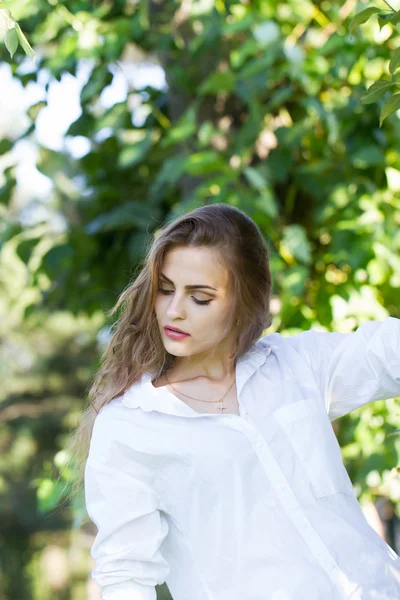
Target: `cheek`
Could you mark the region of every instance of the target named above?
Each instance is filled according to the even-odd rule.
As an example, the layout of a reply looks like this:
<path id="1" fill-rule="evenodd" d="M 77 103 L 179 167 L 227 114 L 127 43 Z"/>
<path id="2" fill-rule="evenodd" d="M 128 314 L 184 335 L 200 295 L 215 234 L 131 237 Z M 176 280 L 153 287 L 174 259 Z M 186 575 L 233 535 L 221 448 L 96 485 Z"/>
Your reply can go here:
<path id="1" fill-rule="evenodd" d="M 214 337 L 219 337 L 223 332 L 225 327 L 225 323 L 226 315 L 219 309 L 215 310 L 211 310 L 210 306 L 205 308 L 204 312 L 200 311 L 199 317 L 199 321 L 206 326 L 207 326 L 208 334 L 210 334 Z"/>
<path id="2" fill-rule="evenodd" d="M 155 301 L 154 306 L 154 313 L 156 314 L 157 318 L 160 318 L 163 312 L 163 308 L 161 299 L 159 298 L 158 297 Z"/>

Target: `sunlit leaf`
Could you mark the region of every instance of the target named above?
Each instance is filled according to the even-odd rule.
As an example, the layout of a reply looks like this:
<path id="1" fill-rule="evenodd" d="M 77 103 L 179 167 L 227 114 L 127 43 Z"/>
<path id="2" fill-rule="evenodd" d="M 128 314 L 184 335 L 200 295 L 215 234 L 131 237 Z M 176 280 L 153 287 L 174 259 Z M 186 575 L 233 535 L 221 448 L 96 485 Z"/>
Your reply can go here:
<path id="1" fill-rule="evenodd" d="M 249 14 L 245 17 L 228 23 L 227 21 L 224 22 L 222 28 L 222 33 L 228 36 L 239 32 L 248 30 L 256 21 L 256 14 Z"/>
<path id="2" fill-rule="evenodd" d="M 163 188 L 165 191 L 165 186 L 174 184 L 179 179 L 183 172 L 184 168 L 184 158 L 178 154 L 169 158 L 162 164 L 150 189 L 151 196 L 153 197 L 160 193 Z"/>
<path id="3" fill-rule="evenodd" d="M 183 141 L 197 132 L 197 123 L 195 107 L 190 107 L 178 121 L 174 126 L 170 128 L 161 143 L 161 147 L 164 148 Z"/>
<path id="4" fill-rule="evenodd" d="M 356 27 L 368 21 L 370 17 L 381 12 L 382 9 L 375 7 L 370 7 L 361 11 L 355 15 L 350 23 L 349 28 L 349 32 L 353 32 Z"/>
<path id="5" fill-rule="evenodd" d="M 307 238 L 306 233 L 303 227 L 297 224 L 286 226 L 281 240 L 280 247 L 281 254 L 291 263 L 295 259 L 308 264 L 311 262 L 311 255 L 309 242 Z"/>
<path id="6" fill-rule="evenodd" d="M 400 23 L 400 10 L 398 11 L 397 11 L 393 14 L 392 12 L 390 15 L 390 22 L 393 24 L 391 25 L 396 25 Z"/>
<path id="7" fill-rule="evenodd" d="M 370 104 L 375 102 L 383 96 L 386 92 L 392 88 L 394 84 L 391 80 L 379 80 L 370 86 L 366 92 L 361 96 L 360 100 L 362 104 Z"/>
<path id="8" fill-rule="evenodd" d="M 207 78 L 201 85 L 198 89 L 198 93 L 202 95 L 207 94 L 217 93 L 223 91 L 231 91 L 234 87 L 236 79 L 235 74 L 230 71 L 227 71 L 222 73 L 214 73 Z"/>
<path id="9" fill-rule="evenodd" d="M 246 177 L 250 184 L 254 189 L 261 190 L 267 186 L 267 182 L 264 176 L 258 171 L 254 168 L 250 167 L 246 167 L 243 171 Z"/>
<path id="10" fill-rule="evenodd" d="M 389 64 L 389 70 L 392 75 L 400 65 L 400 48 L 397 48 L 394 52 Z"/>
<path id="11" fill-rule="evenodd" d="M 29 43 L 22 31 L 18 23 L 15 23 L 15 29 L 18 36 L 19 43 L 25 52 L 28 57 L 34 60 L 35 60 L 35 53 Z"/>
<path id="12" fill-rule="evenodd" d="M 221 156 L 217 152 L 211 151 L 206 152 L 202 152 L 191 154 L 184 162 L 183 169 L 188 173 L 195 175 L 200 175 L 226 169 L 226 165 Z"/>
<path id="13" fill-rule="evenodd" d="M 378 14 L 378 22 L 380 30 L 386 25 L 391 22 L 391 20 L 393 13 L 389 12 L 391 13 L 382 13 Z"/>
<path id="14" fill-rule="evenodd" d="M 382 107 L 379 124 L 382 125 L 383 120 L 395 112 L 400 109 L 400 92 L 391 97 L 386 100 Z"/>
<path id="15" fill-rule="evenodd" d="M 16 28 L 12 28 L 7 31 L 5 38 L 5 45 L 11 57 L 12 58 L 18 46 L 18 42 L 19 42 L 17 33 L 15 29 Z"/>
<path id="16" fill-rule="evenodd" d="M 38 507 L 40 512 L 42 514 L 54 509 L 62 498 L 65 485 L 62 481 L 59 481 L 47 479 L 43 479 L 40 483 L 37 490 Z"/>
<path id="17" fill-rule="evenodd" d="M 146 156 L 149 151 L 153 145 L 153 136 L 149 133 L 143 140 L 132 145 L 127 145 L 120 153 L 118 159 L 118 164 L 120 168 L 125 169 L 133 166 L 141 162 Z"/>
<path id="18" fill-rule="evenodd" d="M 30 118 L 33 122 L 35 121 L 38 116 L 38 115 L 43 108 L 47 106 L 46 102 L 42 100 L 37 103 L 30 106 L 27 111 Z"/>
<path id="19" fill-rule="evenodd" d="M 384 437 L 389 438 L 393 436 L 397 436 L 400 435 L 400 429 L 396 429 L 398 430 L 395 430 L 385 435 L 387 436 Z"/>

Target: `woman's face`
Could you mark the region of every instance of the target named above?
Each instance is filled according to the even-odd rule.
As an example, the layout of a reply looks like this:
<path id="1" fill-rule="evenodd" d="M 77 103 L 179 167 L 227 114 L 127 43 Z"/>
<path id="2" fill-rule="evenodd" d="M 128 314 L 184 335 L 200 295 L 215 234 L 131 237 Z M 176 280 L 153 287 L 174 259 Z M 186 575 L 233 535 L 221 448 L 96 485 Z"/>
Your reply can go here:
<path id="1" fill-rule="evenodd" d="M 206 354 L 217 349 L 230 349 L 226 320 L 233 305 L 233 301 L 229 288 L 229 273 L 216 259 L 216 251 L 206 247 L 179 247 L 171 250 L 166 256 L 162 267 L 155 306 L 155 310 L 164 346 L 170 354 L 181 357 L 195 355 Z M 164 330 L 165 326 L 176 327 L 191 335 L 179 340 L 169 339 Z M 195 289 L 189 289 L 185 286 L 202 286 Z"/>

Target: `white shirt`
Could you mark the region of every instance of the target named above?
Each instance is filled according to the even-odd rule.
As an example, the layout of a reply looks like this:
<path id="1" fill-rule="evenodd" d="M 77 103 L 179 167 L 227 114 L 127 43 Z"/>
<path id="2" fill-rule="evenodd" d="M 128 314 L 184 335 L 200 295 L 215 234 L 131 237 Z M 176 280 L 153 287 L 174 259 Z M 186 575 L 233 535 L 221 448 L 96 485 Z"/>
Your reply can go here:
<path id="1" fill-rule="evenodd" d="M 309 330 L 287 338 L 276 332 L 261 338 L 236 364 L 236 383 L 240 414 L 200 414 L 163 387 L 154 388 L 149 373 L 102 409 L 96 417 L 85 473 L 86 511 L 99 530 L 90 551 L 96 565 L 91 577 L 101 586 L 103 600 L 156 600 L 156 585 L 166 582 L 174 600 L 394 600 L 400 598 L 400 558 L 367 523 L 343 464 L 340 449 L 330 421 L 374 400 L 400 396 L 400 319 L 389 317 L 382 322 L 370 321 L 348 334 Z"/>

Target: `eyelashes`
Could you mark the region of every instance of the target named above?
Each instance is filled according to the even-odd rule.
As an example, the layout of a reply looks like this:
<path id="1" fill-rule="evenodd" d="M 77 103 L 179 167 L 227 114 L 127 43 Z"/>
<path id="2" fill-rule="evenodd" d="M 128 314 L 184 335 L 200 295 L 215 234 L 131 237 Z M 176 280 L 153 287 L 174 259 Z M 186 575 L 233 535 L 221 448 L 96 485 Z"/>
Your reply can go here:
<path id="1" fill-rule="evenodd" d="M 195 303 L 201 305 L 209 305 L 212 300 L 201 301 L 196 299 L 197 298 L 192 297 Z M 158 291 L 164 295 L 168 295 L 168 294 L 172 293 L 172 291 L 166 290 L 159 288 Z"/>

